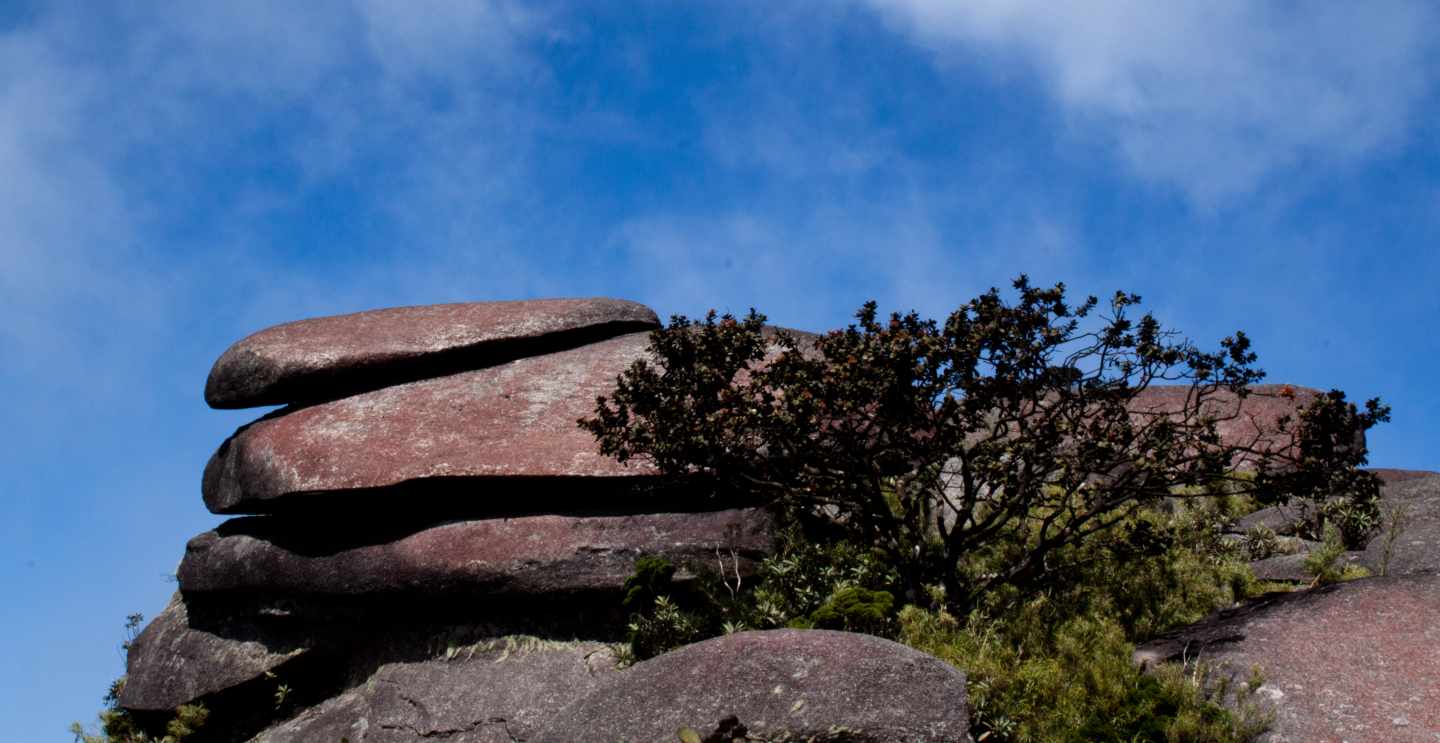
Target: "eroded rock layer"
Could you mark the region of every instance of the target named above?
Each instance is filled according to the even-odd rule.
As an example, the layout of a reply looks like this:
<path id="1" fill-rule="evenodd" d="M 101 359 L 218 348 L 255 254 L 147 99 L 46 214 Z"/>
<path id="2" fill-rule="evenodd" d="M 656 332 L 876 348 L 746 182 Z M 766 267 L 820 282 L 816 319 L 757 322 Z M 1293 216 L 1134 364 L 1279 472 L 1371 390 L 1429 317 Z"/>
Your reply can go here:
<path id="1" fill-rule="evenodd" d="M 202 491 L 207 506 L 215 513 L 254 513 L 281 509 L 286 499 L 323 494 L 342 509 L 347 494 L 409 486 L 462 498 L 476 510 L 511 511 L 520 506 L 536 511 L 553 510 L 544 499 L 577 498 L 598 506 L 614 491 L 636 488 L 659 473 L 638 461 L 624 465 L 600 453 L 592 436 L 577 425 L 577 419 L 593 415 L 596 397 L 612 393 L 617 375 L 647 351 L 647 334 L 639 333 L 469 372 L 404 384 L 268 416 L 240 429 L 220 447 L 205 469 Z"/>
<path id="2" fill-rule="evenodd" d="M 205 399 L 214 408 L 238 408 L 332 399 L 345 394 L 497 363 L 515 358 L 571 347 L 616 335 L 659 327 L 658 318 L 648 307 L 632 302 L 610 299 L 542 299 L 536 300 L 450 304 L 392 308 L 291 322 L 262 330 L 234 344 L 217 360 L 206 383 Z"/>
<path id="3" fill-rule="evenodd" d="M 253 517 L 233 520 L 190 541 L 177 576 L 184 593 L 242 592 L 306 596 L 372 596 L 385 598 L 467 596 L 500 599 L 619 591 L 639 556 L 658 555 L 679 566 L 696 563 L 749 573 L 755 561 L 770 552 L 773 539 L 772 517 L 760 508 L 713 512 L 584 517 L 553 515 L 461 521 L 394 533 L 378 525 L 317 538 L 311 525 L 297 526 L 277 517 Z"/>

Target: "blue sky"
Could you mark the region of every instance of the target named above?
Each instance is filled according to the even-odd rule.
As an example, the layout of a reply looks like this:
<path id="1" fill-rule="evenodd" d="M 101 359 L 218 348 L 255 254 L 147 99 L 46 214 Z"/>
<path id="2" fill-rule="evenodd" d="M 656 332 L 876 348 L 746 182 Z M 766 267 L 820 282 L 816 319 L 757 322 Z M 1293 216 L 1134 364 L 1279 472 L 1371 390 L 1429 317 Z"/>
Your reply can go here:
<path id="1" fill-rule="evenodd" d="M 0 718 L 14 741 L 64 740 L 71 720 L 92 720 L 108 682 L 122 671 L 118 647 L 126 614 L 161 610 L 186 539 L 218 522 L 200 503 L 200 469 L 219 441 L 258 413 L 208 411 L 200 396 L 210 363 L 233 340 L 278 321 L 392 305 L 549 296 L 617 296 L 646 302 L 663 314 L 758 308 L 779 323 L 812 330 L 842 325 L 865 299 L 937 316 L 1021 272 L 1086 293 L 1139 292 L 1159 318 L 1208 346 L 1239 327 L 1250 333 L 1271 379 L 1386 398 L 1395 420 L 1371 435 L 1374 465 L 1439 469 L 1440 393 L 1436 385 L 1440 212 L 1436 7 L 1428 2 L 1003 1 L 863 0 L 823 2 L 551 3 L 455 0 L 176 3 L 4 2 L 0 7 L 0 376 L 8 424 L 0 428 L 0 582 L 6 594 L 0 613 Z"/>

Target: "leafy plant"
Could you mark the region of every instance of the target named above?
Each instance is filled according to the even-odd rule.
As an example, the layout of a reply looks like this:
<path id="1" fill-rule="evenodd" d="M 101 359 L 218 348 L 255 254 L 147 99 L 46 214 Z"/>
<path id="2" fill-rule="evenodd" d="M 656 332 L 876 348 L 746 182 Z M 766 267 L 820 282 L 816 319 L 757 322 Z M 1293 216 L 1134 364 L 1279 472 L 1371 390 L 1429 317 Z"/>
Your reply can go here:
<path id="1" fill-rule="evenodd" d="M 1382 546 L 1382 553 L 1379 573 L 1382 577 L 1388 574 L 1389 565 L 1392 558 L 1394 545 L 1400 534 L 1404 532 L 1409 523 L 1410 513 L 1408 504 L 1392 504 L 1385 509 L 1382 515 L 1384 530 Z"/>
<path id="2" fill-rule="evenodd" d="M 1327 524 L 1323 543 L 1306 556 L 1303 566 L 1306 572 L 1313 577 L 1312 586 L 1324 585 L 1367 576 L 1368 572 L 1362 567 L 1348 564 L 1344 561 L 1346 546 L 1339 527 L 1333 524 Z"/>

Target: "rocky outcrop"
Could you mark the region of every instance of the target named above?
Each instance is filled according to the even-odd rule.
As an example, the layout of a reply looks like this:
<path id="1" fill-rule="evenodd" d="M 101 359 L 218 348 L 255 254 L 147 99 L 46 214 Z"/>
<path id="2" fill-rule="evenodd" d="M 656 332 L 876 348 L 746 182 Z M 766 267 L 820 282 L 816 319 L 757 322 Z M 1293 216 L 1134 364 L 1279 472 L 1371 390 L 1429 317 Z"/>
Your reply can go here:
<path id="1" fill-rule="evenodd" d="M 1389 484 L 1430 477 L 1440 476 L 1437 472 L 1425 470 L 1412 470 L 1388 468 L 1366 468 L 1377 476 L 1384 483 Z"/>
<path id="2" fill-rule="evenodd" d="M 933 743 L 970 741 L 964 674 L 941 660 L 893 642 L 870 636 L 820 630 L 774 630 L 738 633 L 687 646 L 612 675 L 593 692 L 561 711 L 535 740 L 558 743 L 586 740 L 644 743 L 679 740 L 677 733 L 683 726 L 709 735 L 727 718 L 764 740 L 848 741 L 852 743 Z"/>
<path id="3" fill-rule="evenodd" d="M 1440 576 L 1428 574 L 1402 577 L 1372 578 L 1287 594 L 1274 594 L 1139 647 L 1135 660 L 1143 664 L 1186 659 L 1209 663 L 1243 684 L 1257 668 L 1265 681 L 1254 696 L 1274 714 L 1274 724 L 1262 740 L 1277 743 L 1321 741 L 1434 741 L 1440 734 L 1440 664 Z"/>
<path id="4" fill-rule="evenodd" d="M 235 519 L 190 540 L 177 575 L 181 590 L 189 595 L 219 592 L 260 593 L 285 596 L 373 597 L 388 600 L 462 598 L 494 599 L 599 595 L 616 599 L 638 556 L 658 555 L 676 564 L 713 564 L 722 556 L 726 565 L 743 572 L 772 549 L 771 518 L 760 509 L 586 517 L 547 515 L 451 522 L 411 531 L 391 525 L 351 526 L 343 532 L 321 536 L 306 527 L 262 517 Z"/>
<path id="5" fill-rule="evenodd" d="M 168 711 L 182 704 L 233 688 L 273 672 L 311 651 L 311 641 L 300 633 L 277 630 L 260 622 L 231 616 L 224 612 L 193 611 L 177 593 L 162 613 L 157 616 L 131 644 L 127 652 L 127 679 L 119 699 L 121 705 L 132 710 L 151 711 Z"/>
<path id="6" fill-rule="evenodd" d="M 255 736 L 255 743 L 306 743 L 348 740 L 352 743 L 404 743 L 434 739 L 458 743 L 510 743 L 535 739 L 539 725 L 568 703 L 592 691 L 615 672 L 617 658 L 610 646 L 588 642 L 559 642 L 509 637 L 451 650 L 446 657 L 423 661 L 386 664 L 357 686 Z"/>
<path id="7" fill-rule="evenodd" d="M 242 428 L 221 446 L 204 471 L 201 494 L 212 512 L 262 514 L 233 519 L 191 540 L 177 574 L 180 592 L 132 644 L 121 704 L 158 733 L 173 707 L 198 701 L 210 709 L 210 720 L 193 742 L 261 740 L 527 740 L 550 715 L 592 687 L 615 663 L 607 644 L 624 637 L 623 585 L 641 556 L 662 556 L 677 566 L 678 591 L 713 564 L 742 577 L 772 550 L 774 526 L 769 510 L 713 496 L 695 480 L 664 478 L 640 462 L 626 467 L 600 454 L 592 436 L 577 426 L 625 368 L 645 355 L 655 314 L 638 304 L 611 300 L 545 300 L 395 309 L 293 323 L 259 332 L 232 347 L 214 366 L 206 396 L 217 407 L 291 403 Z"/>
<path id="8" fill-rule="evenodd" d="M 1393 480 L 1382 489 L 1380 528 L 1360 557 L 1358 562 L 1376 575 L 1404 575 L 1428 572 L 1440 572 L 1440 474 L 1422 477 Z"/>
<path id="9" fill-rule="evenodd" d="M 659 474 L 640 463 L 623 465 L 599 452 L 591 435 L 576 425 L 577 419 L 593 414 L 596 397 L 610 393 L 620 372 L 645 354 L 648 336 L 640 332 L 581 347 L 428 380 L 413 382 L 268 416 L 241 429 L 221 446 L 204 470 L 203 493 L 207 506 L 216 513 L 252 513 L 278 510 L 323 496 L 329 508 L 350 508 L 350 499 L 392 496 L 384 490 L 405 490 L 407 496 L 454 500 L 471 513 L 541 512 L 565 508 L 615 508 L 614 499 L 635 493 Z"/>
<path id="10" fill-rule="evenodd" d="M 234 344 L 217 360 L 206 383 L 205 399 L 214 408 L 239 408 L 330 399 L 363 391 L 581 345 L 617 335 L 659 327 L 655 312 L 640 304 L 614 299 L 543 299 L 404 307 L 295 321 L 262 330 Z"/>

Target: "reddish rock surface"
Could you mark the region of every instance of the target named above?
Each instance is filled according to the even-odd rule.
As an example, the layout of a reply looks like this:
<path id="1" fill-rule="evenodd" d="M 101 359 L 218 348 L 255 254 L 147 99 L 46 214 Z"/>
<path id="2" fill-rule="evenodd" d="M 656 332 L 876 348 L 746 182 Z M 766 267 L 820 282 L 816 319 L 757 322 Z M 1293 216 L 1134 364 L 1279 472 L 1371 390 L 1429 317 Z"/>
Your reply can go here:
<path id="1" fill-rule="evenodd" d="M 654 311 L 638 303 L 611 299 L 544 299 L 403 307 L 289 322 L 260 331 L 232 345 L 216 362 L 206 383 L 205 401 L 215 408 L 238 408 L 337 398 L 358 391 L 450 373 L 660 326 Z"/>
<path id="2" fill-rule="evenodd" d="M 757 508 L 716 512 L 593 517 L 537 516 L 456 522 L 401 534 L 351 534 L 317 535 L 313 526 L 291 526 L 278 516 L 237 519 L 191 540 L 178 572 L 180 587 L 187 594 L 222 591 L 257 592 L 282 595 L 347 596 L 496 597 L 565 595 L 582 592 L 618 591 L 641 555 L 661 555 L 678 565 L 695 560 L 714 568 L 719 553 L 728 569 L 749 573 L 755 561 L 771 552 L 773 524 L 769 515 Z"/>
<path id="3" fill-rule="evenodd" d="M 407 743 L 437 739 L 458 743 L 507 743 L 532 739 L 537 729 L 568 703 L 589 692 L 615 670 L 615 656 L 608 645 L 582 642 L 561 643 L 537 641 L 530 638 L 505 638 L 497 641 L 458 649 L 450 658 L 386 664 L 356 687 L 254 737 L 254 743 L 306 743 L 347 739 L 352 743 Z"/>
<path id="4" fill-rule="evenodd" d="M 738 633 L 687 646 L 641 663 L 610 677 L 604 684 L 562 711 L 536 740 L 551 743 L 590 741 L 649 743 L 678 740 L 677 731 L 687 725 L 704 735 L 713 732 L 721 720 L 733 714 L 751 735 L 763 740 L 844 740 L 853 743 L 929 743 L 970 741 L 965 674 L 936 658 L 887 640 L 860 634 L 814 630 L 775 630 Z"/>
<path id="5" fill-rule="evenodd" d="M 1289 415 L 1291 431 L 1298 420 L 1298 411 L 1325 393 L 1318 390 L 1290 385 L 1251 385 L 1251 394 L 1242 402 L 1233 394 L 1222 389 L 1208 395 L 1203 412 L 1217 417 L 1217 429 L 1223 446 L 1252 446 L 1257 450 L 1285 454 L 1293 445 L 1291 434 L 1279 432 L 1279 419 Z M 1143 390 L 1132 402 L 1130 409 L 1137 412 L 1168 413 L 1184 410 L 1191 388 L 1187 385 L 1156 385 Z"/>
<path id="6" fill-rule="evenodd" d="M 576 420 L 593 414 L 596 396 L 612 394 L 618 373 L 646 353 L 649 334 L 635 333 L 565 351 L 520 359 L 490 368 L 409 383 L 268 416 L 240 429 L 220 447 L 206 467 L 202 491 L 207 505 L 215 513 L 255 513 L 275 510 L 278 501 L 294 495 L 329 493 L 339 506 L 354 492 L 406 485 L 437 485 L 474 506 L 512 509 L 521 504 L 545 511 L 545 499 L 559 489 L 598 505 L 606 488 L 659 475 L 638 461 L 625 466 L 599 452 L 591 434 L 577 427 Z"/>
<path id="7" fill-rule="evenodd" d="M 1251 667 L 1259 666 L 1266 681 L 1255 696 L 1275 712 L 1275 724 L 1262 740 L 1278 743 L 1309 743 L 1379 741 L 1434 743 L 1440 736 L 1440 594 L 1440 576 L 1429 574 L 1403 577 L 1372 578 L 1289 594 L 1279 594 L 1222 614 L 1136 649 L 1137 662 L 1148 663 L 1197 657 L 1228 669 L 1239 682 L 1248 679 Z"/>
<path id="8" fill-rule="evenodd" d="M 120 706 L 136 711 L 169 711 L 180 705 L 253 681 L 306 653 L 310 646 L 299 637 L 269 632 L 252 623 L 220 616 L 216 621 L 193 621 L 189 609 L 177 593 L 161 614 L 155 617 L 128 649 L 126 682 L 119 700 Z"/>
<path id="9" fill-rule="evenodd" d="M 1438 472 L 1421 470 L 1409 470 L 1386 468 L 1366 468 L 1380 478 L 1382 482 L 1387 484 L 1396 483 L 1417 479 L 1440 476 Z"/>

